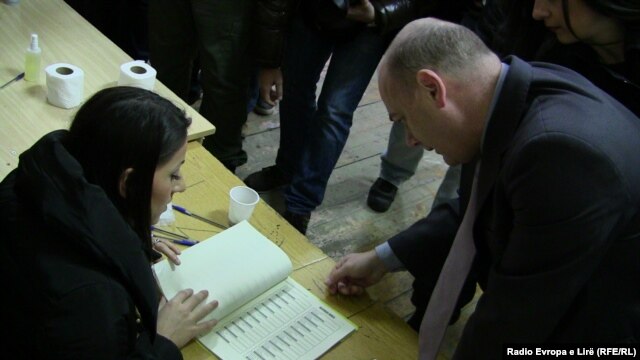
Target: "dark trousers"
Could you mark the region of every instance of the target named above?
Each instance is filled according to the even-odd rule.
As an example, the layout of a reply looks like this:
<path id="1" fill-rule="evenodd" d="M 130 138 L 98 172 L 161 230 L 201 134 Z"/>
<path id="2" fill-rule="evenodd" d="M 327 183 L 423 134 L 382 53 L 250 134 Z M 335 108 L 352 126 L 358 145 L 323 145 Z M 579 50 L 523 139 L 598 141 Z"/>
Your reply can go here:
<path id="1" fill-rule="evenodd" d="M 131 57 L 137 60 L 148 60 L 149 56 L 148 43 L 148 26 L 147 22 L 148 0 L 65 0 L 71 7 Z"/>
<path id="2" fill-rule="evenodd" d="M 158 79 L 183 100 L 187 101 L 190 85 L 193 60 L 199 55 L 203 96 L 200 113 L 217 128 L 214 135 L 206 137 L 203 145 L 229 169 L 244 164 L 248 157 L 242 148 L 241 130 L 247 116 L 246 110 L 249 66 L 251 57 L 249 53 L 249 44 L 251 35 L 253 0 L 217 0 L 213 1 L 191 0 L 152 0 L 149 5 L 149 36 L 152 66 L 158 71 Z"/>

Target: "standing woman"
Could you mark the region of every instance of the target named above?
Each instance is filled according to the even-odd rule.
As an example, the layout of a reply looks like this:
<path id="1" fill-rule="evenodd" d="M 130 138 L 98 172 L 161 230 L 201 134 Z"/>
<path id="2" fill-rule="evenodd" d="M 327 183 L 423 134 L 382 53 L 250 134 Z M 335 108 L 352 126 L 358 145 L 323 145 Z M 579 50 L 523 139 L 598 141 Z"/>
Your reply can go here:
<path id="1" fill-rule="evenodd" d="M 116 87 L 99 91 L 79 109 L 69 130 L 60 130 L 49 133 L 21 155 L 18 167 L 0 183 L 0 225 L 3 230 L 0 264 L 4 302 L 0 315 L 7 330 L 2 338 L 3 350 L 18 358 L 113 359 L 118 358 L 181 359 L 180 348 L 193 338 L 212 329 L 216 320 L 198 322 L 218 305 L 216 301 L 206 302 L 207 293 L 184 290 L 169 301 L 161 300 L 150 267 L 154 253 L 150 236 L 150 225 L 156 222 L 175 192 L 185 191 L 180 169 L 185 160 L 187 128 L 191 121 L 169 101 L 149 91 L 128 87 Z"/>
<path id="2" fill-rule="evenodd" d="M 640 115 L 640 45 L 640 1 L 634 0 L 538 0 L 527 2 L 502 0 L 500 6 L 503 12 L 504 20 L 496 26 L 494 42 L 492 46 L 499 54 L 505 55 L 513 53 L 526 59 L 556 63 L 577 71 L 624 105 L 637 115 Z"/>

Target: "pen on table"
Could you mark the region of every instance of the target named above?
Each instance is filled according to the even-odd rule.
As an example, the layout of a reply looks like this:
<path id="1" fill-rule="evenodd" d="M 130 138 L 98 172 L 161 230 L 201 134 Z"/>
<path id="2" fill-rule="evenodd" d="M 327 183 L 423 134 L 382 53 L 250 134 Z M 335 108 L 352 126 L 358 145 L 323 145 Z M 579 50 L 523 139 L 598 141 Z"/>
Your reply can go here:
<path id="1" fill-rule="evenodd" d="M 154 231 L 156 231 L 164 234 L 170 236 L 177 238 L 181 240 L 189 240 L 187 237 L 182 235 L 165 230 L 158 228 L 154 226 L 151 226 L 151 230 Z"/>
<path id="2" fill-rule="evenodd" d="M 224 225 L 218 223 L 201 216 L 193 213 L 188 210 L 184 207 L 173 204 L 172 205 L 173 209 L 186 215 L 197 219 L 223 229 L 227 229 L 228 227 Z"/>
<path id="3" fill-rule="evenodd" d="M 0 89 L 4 89 L 6 87 L 10 84 L 23 78 L 24 76 L 24 72 L 21 73 L 17 75 L 17 76 L 10 80 L 6 83 L 1 86 L 0 85 Z"/>
<path id="4" fill-rule="evenodd" d="M 192 246 L 200 243 L 196 240 L 178 239 L 174 239 L 160 236 L 156 235 L 153 235 L 154 238 L 170 241 L 173 243 L 182 245 L 187 246 Z"/>

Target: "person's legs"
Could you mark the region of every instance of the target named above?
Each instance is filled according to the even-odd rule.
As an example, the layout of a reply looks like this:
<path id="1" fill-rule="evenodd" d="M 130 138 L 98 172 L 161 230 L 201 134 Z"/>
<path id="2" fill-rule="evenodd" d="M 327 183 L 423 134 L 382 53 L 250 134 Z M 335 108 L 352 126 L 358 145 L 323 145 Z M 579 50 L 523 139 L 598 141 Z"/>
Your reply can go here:
<path id="1" fill-rule="evenodd" d="M 197 37 L 189 0 L 154 0 L 149 3 L 149 40 L 151 64 L 157 71 L 157 78 L 166 86 L 183 100 L 187 102 L 190 83 L 190 77 L 192 64 L 197 52 Z"/>
<path id="2" fill-rule="evenodd" d="M 420 160 L 421 160 L 424 152 L 423 148 L 419 146 L 411 146 L 407 144 L 405 126 L 399 122 L 394 122 L 390 131 L 387 150 L 381 156 L 381 164 L 380 177 L 396 186 L 396 187 L 414 175 Z"/>
<path id="3" fill-rule="evenodd" d="M 249 80 L 248 76 L 250 60 L 248 55 L 251 32 L 252 0 L 218 0 L 216 1 L 192 1 L 192 5 L 195 22 L 200 40 L 199 55 L 201 70 L 201 82 L 203 93 L 200 113 L 217 128 L 215 134 L 204 139 L 203 146 L 233 172 L 236 167 L 245 163 L 248 157 L 242 148 L 241 129 L 246 120 L 247 91 Z"/>
<path id="4" fill-rule="evenodd" d="M 131 57 L 136 60 L 148 60 L 149 56 L 148 41 L 148 0 L 65 0 L 71 7 Z"/>
<path id="5" fill-rule="evenodd" d="M 433 202 L 431 208 L 435 207 L 442 203 L 455 198 L 458 197 L 458 189 L 460 185 L 461 165 L 456 165 L 448 168 L 446 172 L 442 182 L 439 187 L 437 191 Z"/>
<path id="6" fill-rule="evenodd" d="M 200 64 L 198 56 L 194 57 L 191 73 L 191 78 L 189 91 L 188 98 L 188 104 L 193 104 L 201 99 L 202 93 L 201 81 L 200 72 Z"/>
<path id="7" fill-rule="evenodd" d="M 408 146 L 406 138 L 405 126 L 398 122 L 394 122 L 390 130 L 387 149 L 381 156 L 381 168 L 379 177 L 371 187 L 367 199 L 367 205 L 376 212 L 386 212 L 391 205 L 395 197 L 398 187 L 405 181 L 415 174 L 416 169 L 422 157 L 424 151 L 422 147 Z"/>
<path id="8" fill-rule="evenodd" d="M 322 71 L 331 54 L 332 42 L 316 30 L 308 27 L 299 13 L 295 17 L 289 37 L 282 68 L 283 74 L 283 98 L 280 104 L 280 112 L 281 130 L 280 145 L 275 163 L 289 176 L 298 171 L 303 151 L 309 139 L 309 131 L 313 116 L 317 109 L 316 96 L 317 85 Z"/>
<path id="9" fill-rule="evenodd" d="M 300 14 L 295 14 L 292 23 L 292 28 L 288 38 L 282 63 L 283 81 L 283 97 L 280 103 L 280 142 L 274 166 L 268 167 L 250 175 L 245 179 L 245 183 L 258 191 L 267 191 L 287 185 L 291 180 L 292 175 L 298 171 L 304 149 L 309 140 L 308 136 L 310 124 L 317 107 L 316 102 L 316 88 L 321 72 L 330 56 L 333 45 L 331 41 L 316 30 L 307 26 Z"/>
<path id="10" fill-rule="evenodd" d="M 308 215 L 322 202 L 328 180 L 345 145 L 352 122 L 354 112 L 388 44 L 388 40 L 370 29 L 366 29 L 350 40 L 342 42 L 336 41 L 318 102 L 318 107 L 312 120 L 310 134 L 299 170 L 294 173 L 291 184 L 285 192 L 287 211 L 296 214 Z"/>
<path id="11" fill-rule="evenodd" d="M 259 95 L 258 72 L 259 71 L 256 65 L 250 65 L 255 68 L 249 73 L 249 85 L 247 90 L 247 94 L 248 98 L 247 99 L 246 112 L 249 113 L 253 110 L 257 103 L 260 96 Z"/>
<path id="12" fill-rule="evenodd" d="M 259 86 L 258 77 L 260 69 L 258 65 L 254 64 L 250 65 L 253 70 L 250 71 L 248 93 L 247 105 L 246 109 L 247 113 L 253 112 L 258 115 L 265 116 L 272 115 L 275 111 L 275 106 L 269 104 L 262 100 L 259 93 Z"/>

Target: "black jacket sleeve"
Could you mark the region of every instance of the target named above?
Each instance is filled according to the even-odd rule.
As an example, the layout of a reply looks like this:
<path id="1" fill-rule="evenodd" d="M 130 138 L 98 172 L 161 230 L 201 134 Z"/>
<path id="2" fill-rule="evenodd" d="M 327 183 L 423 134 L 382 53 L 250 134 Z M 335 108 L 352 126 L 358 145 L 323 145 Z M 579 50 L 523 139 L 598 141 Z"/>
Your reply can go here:
<path id="1" fill-rule="evenodd" d="M 258 65 L 267 68 L 277 68 L 281 65 L 284 47 L 285 34 L 296 4 L 296 0 L 257 0 L 256 5 L 256 22 L 254 38 L 255 59 Z"/>
<path id="2" fill-rule="evenodd" d="M 462 166 L 460 185 L 457 198 L 446 201 L 431 210 L 427 217 L 420 220 L 407 229 L 388 240 L 390 246 L 394 253 L 410 273 L 418 279 L 437 277 L 449 251 L 467 205 L 474 172 L 475 162 Z"/>
<path id="3" fill-rule="evenodd" d="M 371 3 L 375 10 L 375 24 L 382 34 L 399 29 L 409 22 L 419 17 L 418 5 L 416 0 L 372 0 Z"/>
<path id="4" fill-rule="evenodd" d="M 51 358 L 136 359 L 168 359 L 174 360 L 183 359 L 180 350 L 169 340 L 157 334 L 153 336 L 136 321 L 135 309 L 128 295 L 119 284 L 94 283 L 80 288 L 59 299 L 56 306 L 59 316 L 54 315 L 42 320 L 48 336 L 41 338 L 40 345 Z"/>

